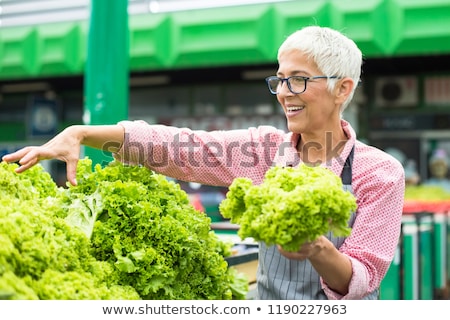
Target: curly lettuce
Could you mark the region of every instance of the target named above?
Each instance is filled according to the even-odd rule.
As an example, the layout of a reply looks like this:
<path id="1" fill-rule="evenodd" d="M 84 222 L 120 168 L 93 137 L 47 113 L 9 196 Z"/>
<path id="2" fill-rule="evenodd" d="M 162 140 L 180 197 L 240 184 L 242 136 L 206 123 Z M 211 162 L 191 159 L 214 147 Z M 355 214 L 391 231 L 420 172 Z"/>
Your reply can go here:
<path id="1" fill-rule="evenodd" d="M 70 188 L 70 199 L 81 199 L 85 205 L 74 205 L 73 201 L 69 203 L 67 220 L 75 221 L 74 216 L 80 216 L 79 221 L 95 220 L 90 237 L 93 255 L 99 260 L 108 262 L 114 265 L 118 282 L 122 285 L 132 285 L 143 299 L 233 299 L 231 284 L 233 277 L 229 276 L 228 266 L 224 258 L 224 245 L 210 229 L 211 220 L 207 215 L 194 209 L 190 202 L 187 194 L 175 183 L 143 167 L 137 166 L 126 166 L 119 162 L 113 162 L 103 169 L 98 165 L 89 173 L 90 161 L 86 159 L 80 162 L 78 186 Z M 85 223 L 81 223 L 85 229 Z"/>
<path id="2" fill-rule="evenodd" d="M 98 165 L 92 169 L 91 159 L 81 159 L 78 165 L 77 177 L 78 185 L 59 188 L 40 164 L 20 174 L 15 173 L 16 164 L 0 163 L 0 297 L 7 299 L 191 299 L 244 299 L 248 284 L 228 266 L 225 257 L 231 253 L 231 244 L 223 242 L 210 230 L 210 218 L 205 214 L 194 209 L 187 195 L 178 184 L 168 181 L 165 177 L 140 166 L 127 166 L 114 161 L 104 168 Z"/>
<path id="3" fill-rule="evenodd" d="M 257 241 L 262 241 L 269 245 L 279 244 L 287 251 L 296 251 L 305 242 L 312 241 L 330 231 L 336 236 L 348 236 L 351 230 L 348 226 L 348 221 L 352 212 L 356 210 L 356 198 L 349 192 L 344 190 L 341 179 L 330 170 L 324 167 L 314 167 L 302 164 L 297 167 L 273 167 L 267 171 L 263 183 L 255 186 L 250 179 L 241 177 L 234 180 L 230 187 L 225 199 L 219 206 L 220 213 L 232 222 L 240 225 L 238 234 L 242 239 L 250 237 Z"/>

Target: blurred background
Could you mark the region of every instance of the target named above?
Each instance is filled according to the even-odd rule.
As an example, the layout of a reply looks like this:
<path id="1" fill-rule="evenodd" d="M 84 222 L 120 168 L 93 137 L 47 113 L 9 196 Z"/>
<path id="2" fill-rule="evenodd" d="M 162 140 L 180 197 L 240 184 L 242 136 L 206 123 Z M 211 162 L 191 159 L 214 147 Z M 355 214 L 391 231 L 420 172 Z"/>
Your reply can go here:
<path id="1" fill-rule="evenodd" d="M 432 299 L 448 297 L 450 176 L 448 169 L 450 150 L 450 0 L 390 0 L 342 1 L 322 0 L 285 1 L 131 0 L 2 0 L 0 7 L 0 156 L 31 144 L 41 144 L 69 125 L 114 123 L 124 119 L 142 119 L 150 122 L 208 130 L 243 128 L 265 124 L 285 128 L 285 118 L 275 98 L 268 92 L 264 78 L 275 73 L 277 68 L 276 54 L 278 47 L 287 35 L 307 25 L 329 26 L 341 31 L 355 41 L 364 54 L 362 83 L 344 116 L 354 126 L 361 140 L 387 151 L 401 161 L 405 168 L 407 183 L 404 229 L 398 255 L 384 284 L 383 297 L 389 299 Z M 228 190 L 221 188 L 189 184 L 179 181 L 198 207 L 211 216 L 213 222 L 223 222 L 217 207 Z M 59 185 L 65 185 L 65 165 L 57 160 L 43 163 Z M 85 154 L 102 163 L 112 158 L 86 149 Z"/>

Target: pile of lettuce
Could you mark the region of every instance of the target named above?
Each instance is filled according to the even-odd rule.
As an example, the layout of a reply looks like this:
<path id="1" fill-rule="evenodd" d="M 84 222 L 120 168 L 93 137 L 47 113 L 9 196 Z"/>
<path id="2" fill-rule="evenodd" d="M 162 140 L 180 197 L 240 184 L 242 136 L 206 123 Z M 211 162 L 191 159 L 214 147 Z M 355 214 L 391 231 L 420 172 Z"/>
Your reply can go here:
<path id="1" fill-rule="evenodd" d="M 357 207 L 355 197 L 348 191 L 344 191 L 341 179 L 330 170 L 324 167 L 315 167 L 301 164 L 297 167 L 272 167 L 266 173 L 263 183 L 255 186 L 250 179 L 241 177 L 234 180 L 230 187 L 225 199 L 219 206 L 221 214 L 232 222 L 240 225 L 238 234 L 242 239 L 250 237 L 257 241 L 262 241 L 269 245 L 279 244 L 287 251 L 297 251 L 304 242 L 312 241 L 330 231 L 336 236 L 348 236 L 351 230 L 348 226 L 348 220 Z"/>
<path id="2" fill-rule="evenodd" d="M 141 166 L 127 166 L 115 161 L 103 168 L 97 164 L 93 171 L 90 159 L 81 159 L 78 166 L 77 186 L 57 187 L 50 175 L 39 164 L 20 174 L 15 173 L 16 164 L 0 163 L 0 299 L 157 299 L 161 300 L 228 299 L 245 299 L 249 285 L 245 276 L 228 267 L 225 257 L 231 254 L 231 243 L 224 243 L 210 228 L 210 218 L 205 214 L 195 210 L 189 201 L 188 195 L 177 184 Z"/>
<path id="3" fill-rule="evenodd" d="M 429 185 L 423 184 L 421 185 L 410 185 L 406 186 L 405 191 L 405 197 L 404 195 L 405 200 L 418 200 L 433 201 L 450 200 L 450 194 L 447 190 L 440 186 L 436 185 Z"/>

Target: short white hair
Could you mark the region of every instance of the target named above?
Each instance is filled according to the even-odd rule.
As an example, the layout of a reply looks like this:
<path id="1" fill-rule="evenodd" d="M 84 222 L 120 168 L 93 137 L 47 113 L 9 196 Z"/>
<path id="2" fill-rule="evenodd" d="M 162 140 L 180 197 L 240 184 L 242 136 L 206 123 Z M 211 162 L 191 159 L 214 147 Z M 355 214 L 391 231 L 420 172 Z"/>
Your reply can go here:
<path id="1" fill-rule="evenodd" d="M 349 77 L 353 79 L 354 85 L 353 90 L 347 99 L 343 104 L 340 111 L 342 113 L 349 104 L 360 81 L 362 62 L 362 53 L 353 40 L 339 32 L 330 28 L 317 26 L 309 26 L 295 32 L 286 38 L 279 48 L 278 53 L 278 60 L 283 52 L 293 50 L 297 50 L 306 54 L 309 58 L 313 60 L 323 74 L 327 76 Z M 328 79 L 328 90 L 331 92 L 336 85 L 337 79 Z"/>

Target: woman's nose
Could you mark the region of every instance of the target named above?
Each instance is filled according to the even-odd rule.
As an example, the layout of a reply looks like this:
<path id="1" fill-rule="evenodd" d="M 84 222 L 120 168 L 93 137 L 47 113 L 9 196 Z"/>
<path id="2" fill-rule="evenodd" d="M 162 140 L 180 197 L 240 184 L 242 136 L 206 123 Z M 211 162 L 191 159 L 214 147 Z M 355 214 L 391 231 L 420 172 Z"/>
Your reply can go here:
<path id="1" fill-rule="evenodd" d="M 278 95 L 291 95 L 293 94 L 289 88 L 288 84 L 286 80 L 285 80 L 281 82 L 278 89 Z"/>

